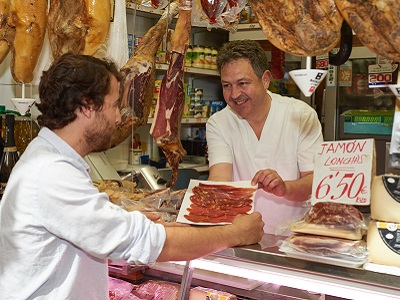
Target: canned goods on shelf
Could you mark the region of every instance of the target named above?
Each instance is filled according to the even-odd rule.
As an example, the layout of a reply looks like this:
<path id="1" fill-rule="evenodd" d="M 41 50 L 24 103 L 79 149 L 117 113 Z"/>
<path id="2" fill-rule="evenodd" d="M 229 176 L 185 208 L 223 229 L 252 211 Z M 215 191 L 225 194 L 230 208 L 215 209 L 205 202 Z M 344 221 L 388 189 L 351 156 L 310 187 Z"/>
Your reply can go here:
<path id="1" fill-rule="evenodd" d="M 192 51 L 193 53 L 192 47 L 193 46 L 189 45 L 186 53 L 185 60 L 185 66 L 188 67 L 192 66 Z"/>
<path id="2" fill-rule="evenodd" d="M 192 67 L 203 68 L 204 68 L 204 47 L 200 45 L 195 45 L 192 51 Z"/>
<path id="3" fill-rule="evenodd" d="M 207 69 L 211 69 L 212 61 L 212 51 L 210 47 L 205 47 L 204 50 L 204 68 Z"/>

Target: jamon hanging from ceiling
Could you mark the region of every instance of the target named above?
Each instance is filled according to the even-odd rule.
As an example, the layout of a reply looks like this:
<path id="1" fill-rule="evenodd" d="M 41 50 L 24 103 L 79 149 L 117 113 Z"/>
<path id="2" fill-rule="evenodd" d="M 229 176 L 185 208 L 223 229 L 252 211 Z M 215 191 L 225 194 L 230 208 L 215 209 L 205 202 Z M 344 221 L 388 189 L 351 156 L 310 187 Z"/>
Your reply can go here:
<path id="1" fill-rule="evenodd" d="M 11 47 L 12 58 L 11 63 L 11 72 L 15 81 L 21 83 L 28 83 L 32 81 L 34 77 L 33 73 L 42 48 L 46 30 L 47 20 L 47 8 L 48 4 L 47 0 L 10 0 L 10 6 L 8 22 L 8 26 L 12 27 L 15 31 L 15 35 Z"/>
<path id="2" fill-rule="evenodd" d="M 174 1 L 160 18 L 158 22 L 152 27 L 146 33 L 139 44 L 134 54 L 121 69 L 125 76 L 122 115 L 122 121 L 115 130 L 112 137 L 112 145 L 115 146 L 122 142 L 132 134 L 132 125 L 134 130 L 147 123 L 150 108 L 153 97 L 154 83 L 152 85 L 151 81 L 154 80 L 155 55 L 161 44 L 167 26 L 178 12 L 178 4 Z"/>
<path id="3" fill-rule="evenodd" d="M 361 43 L 375 53 L 398 62 L 400 61 L 400 1 L 396 0 L 334 0 L 341 14 L 353 30 Z"/>
<path id="4" fill-rule="evenodd" d="M 156 143 L 163 151 L 171 167 L 172 171 L 171 180 L 166 184 L 170 187 L 174 185 L 178 176 L 178 168 L 182 159 L 186 154 L 180 140 L 180 132 L 181 120 L 183 112 L 184 96 L 183 82 L 184 72 L 184 65 L 186 53 L 190 40 L 191 18 L 191 1 L 180 0 L 180 9 L 178 18 L 171 44 L 171 60 L 167 72 L 163 78 L 160 88 L 160 92 L 155 111 L 154 120 L 151 127 L 150 132 Z"/>
<path id="5" fill-rule="evenodd" d="M 255 13 L 265 35 L 272 44 L 278 48 L 292 55 L 305 56 L 313 56 L 326 54 L 337 45 L 340 39 L 340 31 L 343 19 L 336 7 L 334 0 L 323 0 L 319 1 L 307 0 L 277 0 L 273 1 L 267 0 L 249 0 L 250 5 Z"/>

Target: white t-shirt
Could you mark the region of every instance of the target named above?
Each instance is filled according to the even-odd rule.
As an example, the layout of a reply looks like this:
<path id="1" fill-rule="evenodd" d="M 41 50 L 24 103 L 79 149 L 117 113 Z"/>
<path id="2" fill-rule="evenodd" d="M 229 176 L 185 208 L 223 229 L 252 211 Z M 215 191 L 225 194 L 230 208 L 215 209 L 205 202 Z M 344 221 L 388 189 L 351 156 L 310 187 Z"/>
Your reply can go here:
<path id="1" fill-rule="evenodd" d="M 165 242 L 166 234 L 163 226 L 152 222 L 139 212 L 127 212 L 110 202 L 106 194 L 98 192 L 89 176 L 89 166 L 69 145 L 47 128 L 43 128 L 37 137 L 31 142 L 13 170 L 3 197 L 0 203 L 0 299 L 108 299 L 108 259 L 115 261 L 125 261 L 132 264 L 152 264 L 157 259 Z"/>
<path id="2" fill-rule="evenodd" d="M 276 170 L 283 180 L 297 180 L 300 176 L 300 172 L 312 171 L 314 167 L 314 156 L 323 140 L 321 127 L 316 111 L 303 101 L 268 92 L 272 99 L 271 107 L 261 135 L 260 140 L 258 140 L 253 130 L 247 121 L 239 117 L 229 106 L 211 116 L 206 125 L 206 133 L 208 148 L 208 157 L 210 166 L 220 163 L 233 163 L 233 181 L 251 180 L 257 171 L 268 168 Z M 292 201 L 258 190 L 256 195 L 255 210 L 261 213 L 265 223 L 264 232 L 275 234 L 278 227 L 280 234 L 288 234 L 288 232 L 281 232 L 282 228 L 288 228 L 291 222 L 304 214 L 306 210 L 304 203 Z"/>

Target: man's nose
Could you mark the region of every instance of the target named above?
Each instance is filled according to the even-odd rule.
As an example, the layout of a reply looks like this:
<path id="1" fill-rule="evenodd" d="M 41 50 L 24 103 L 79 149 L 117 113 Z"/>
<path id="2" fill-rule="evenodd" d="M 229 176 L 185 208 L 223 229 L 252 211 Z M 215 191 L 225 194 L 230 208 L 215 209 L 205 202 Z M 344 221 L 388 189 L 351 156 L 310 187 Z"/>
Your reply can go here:
<path id="1" fill-rule="evenodd" d="M 241 94 L 241 92 L 239 88 L 234 85 L 233 85 L 231 89 L 231 95 L 230 95 L 232 99 L 234 99 L 238 98 Z"/>

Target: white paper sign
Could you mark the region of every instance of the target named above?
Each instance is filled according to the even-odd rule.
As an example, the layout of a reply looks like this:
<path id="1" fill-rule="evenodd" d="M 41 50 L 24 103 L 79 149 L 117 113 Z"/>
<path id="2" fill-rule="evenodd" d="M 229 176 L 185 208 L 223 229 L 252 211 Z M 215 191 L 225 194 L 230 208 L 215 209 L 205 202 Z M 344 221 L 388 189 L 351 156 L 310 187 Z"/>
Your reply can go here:
<path id="1" fill-rule="evenodd" d="M 315 157 L 315 166 L 311 201 L 313 205 L 318 202 L 330 202 L 343 203 L 353 205 L 370 205 L 370 193 L 372 174 L 375 169 L 373 166 L 375 163 L 374 155 L 375 152 L 374 139 L 361 139 L 359 140 L 346 140 L 330 142 L 322 142 L 320 150 Z"/>

